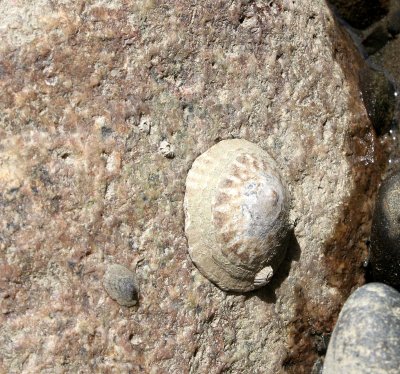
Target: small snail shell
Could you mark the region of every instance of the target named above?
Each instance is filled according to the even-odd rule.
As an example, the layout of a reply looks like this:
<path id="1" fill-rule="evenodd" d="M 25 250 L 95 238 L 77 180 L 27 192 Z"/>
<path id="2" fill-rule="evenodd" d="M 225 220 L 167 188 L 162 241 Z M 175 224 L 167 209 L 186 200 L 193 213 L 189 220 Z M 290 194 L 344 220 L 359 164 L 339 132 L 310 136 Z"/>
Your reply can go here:
<path id="1" fill-rule="evenodd" d="M 266 152 L 256 145 L 241 139 L 220 141 L 197 158 L 187 176 L 184 205 L 185 211 L 185 229 L 191 258 L 202 274 L 222 289 L 243 292 L 258 288 L 268 283 L 285 256 L 290 227 L 288 220 L 289 208 L 289 198 L 287 190 L 283 184 L 275 162 Z"/>
<path id="2" fill-rule="evenodd" d="M 130 270 L 123 266 L 118 264 L 113 264 L 108 266 L 103 279 L 103 285 L 109 296 L 121 305 L 126 306 L 132 306 L 136 304 L 138 299 L 138 285 L 134 273 Z"/>

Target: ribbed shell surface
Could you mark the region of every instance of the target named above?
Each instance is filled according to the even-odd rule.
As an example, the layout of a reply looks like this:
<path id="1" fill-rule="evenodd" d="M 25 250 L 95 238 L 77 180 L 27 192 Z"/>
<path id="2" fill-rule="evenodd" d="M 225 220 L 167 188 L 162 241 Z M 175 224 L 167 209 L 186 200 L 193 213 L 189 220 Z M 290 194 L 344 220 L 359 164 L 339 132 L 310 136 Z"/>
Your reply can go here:
<path id="1" fill-rule="evenodd" d="M 219 142 L 197 158 L 194 162 L 187 176 L 185 199 L 185 229 L 191 258 L 203 275 L 224 290 L 243 292 L 253 290 L 264 283 L 259 281 L 255 282 L 256 275 L 266 267 L 272 267 L 275 272 L 285 255 L 289 228 L 288 218 L 289 208 L 289 201 L 287 189 L 283 184 L 275 162 L 261 147 L 242 139 L 234 139 Z"/>

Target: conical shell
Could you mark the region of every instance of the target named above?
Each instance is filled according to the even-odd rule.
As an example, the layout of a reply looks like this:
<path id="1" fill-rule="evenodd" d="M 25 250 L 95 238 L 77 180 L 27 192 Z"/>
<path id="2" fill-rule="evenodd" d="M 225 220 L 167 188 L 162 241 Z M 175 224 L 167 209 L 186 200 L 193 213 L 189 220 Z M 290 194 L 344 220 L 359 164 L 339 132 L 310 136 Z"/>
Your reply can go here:
<path id="1" fill-rule="evenodd" d="M 241 139 L 220 141 L 197 158 L 187 176 L 184 205 L 185 209 L 185 230 L 188 241 L 191 259 L 204 276 L 224 290 L 243 292 L 258 288 L 269 282 L 285 255 L 290 227 L 288 219 L 290 201 L 287 190 L 283 183 L 275 162 L 266 152 L 256 145 Z"/>

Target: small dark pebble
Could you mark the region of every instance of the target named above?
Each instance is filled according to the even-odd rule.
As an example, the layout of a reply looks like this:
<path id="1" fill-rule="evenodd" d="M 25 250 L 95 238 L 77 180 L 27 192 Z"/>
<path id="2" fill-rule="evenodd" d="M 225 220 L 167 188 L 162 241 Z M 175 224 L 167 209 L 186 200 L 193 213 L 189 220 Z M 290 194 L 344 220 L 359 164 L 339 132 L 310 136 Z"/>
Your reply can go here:
<path id="1" fill-rule="evenodd" d="M 395 289 L 380 283 L 370 283 L 356 290 L 348 299 L 340 312 L 338 320 L 331 337 L 324 363 L 323 374 L 351 373 L 356 374 L 378 374 L 382 373 L 393 374 L 399 373 L 400 363 L 400 295 Z"/>
<path id="2" fill-rule="evenodd" d="M 104 276 L 103 283 L 105 289 L 111 298 L 118 302 L 120 305 L 127 306 L 132 306 L 136 304 L 138 299 L 138 291 L 139 293 L 138 285 L 136 281 L 134 273 L 130 270 L 123 266 L 118 264 L 114 264 L 108 266 Z"/>
<path id="3" fill-rule="evenodd" d="M 400 171 L 397 171 L 381 183 L 377 197 L 372 221 L 370 255 L 370 260 L 372 271 L 372 276 L 374 281 L 382 282 L 400 290 Z"/>

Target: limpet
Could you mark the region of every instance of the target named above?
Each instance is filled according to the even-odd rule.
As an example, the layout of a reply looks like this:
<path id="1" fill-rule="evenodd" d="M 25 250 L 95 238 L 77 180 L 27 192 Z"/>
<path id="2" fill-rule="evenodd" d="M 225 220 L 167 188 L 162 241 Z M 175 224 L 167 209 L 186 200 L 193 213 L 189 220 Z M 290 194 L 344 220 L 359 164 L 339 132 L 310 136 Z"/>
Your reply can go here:
<path id="1" fill-rule="evenodd" d="M 138 293 L 139 291 L 137 282 L 134 273 L 130 270 L 123 266 L 118 264 L 113 264 L 108 266 L 103 279 L 103 285 L 110 297 L 116 301 L 121 305 L 126 306 L 132 306 L 136 304 L 138 299 Z"/>
<path id="2" fill-rule="evenodd" d="M 249 291 L 263 286 L 269 282 L 285 256 L 290 229 L 289 218 L 290 201 L 288 192 L 278 171 L 278 166 L 268 153 L 258 146 L 243 139 L 223 140 L 213 146 L 195 160 L 187 176 L 184 204 L 185 216 L 185 231 L 188 241 L 190 257 L 202 274 L 223 290 L 242 292 Z"/>

